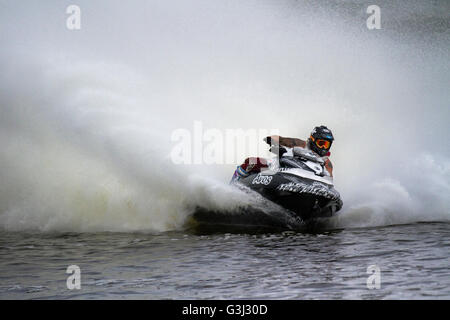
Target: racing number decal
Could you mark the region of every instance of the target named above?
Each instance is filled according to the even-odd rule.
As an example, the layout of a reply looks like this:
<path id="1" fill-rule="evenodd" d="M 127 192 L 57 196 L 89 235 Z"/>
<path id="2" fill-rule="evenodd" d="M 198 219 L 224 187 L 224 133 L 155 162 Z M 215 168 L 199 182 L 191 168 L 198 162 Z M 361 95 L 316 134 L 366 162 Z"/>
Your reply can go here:
<path id="1" fill-rule="evenodd" d="M 259 174 L 253 179 L 252 184 L 259 184 L 268 185 L 272 180 L 273 176 L 263 176 L 260 174 Z"/>

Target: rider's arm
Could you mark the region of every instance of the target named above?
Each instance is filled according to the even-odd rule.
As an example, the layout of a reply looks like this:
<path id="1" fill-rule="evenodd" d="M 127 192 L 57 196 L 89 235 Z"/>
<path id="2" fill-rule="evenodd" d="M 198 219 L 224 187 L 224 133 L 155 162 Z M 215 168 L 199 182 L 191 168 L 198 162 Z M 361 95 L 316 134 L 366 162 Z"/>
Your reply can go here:
<path id="1" fill-rule="evenodd" d="M 307 143 L 303 140 L 297 138 L 281 137 L 283 136 L 273 135 L 266 138 L 265 137 L 265 141 L 269 144 L 274 145 L 281 145 L 290 148 L 296 147 L 300 147 L 305 148 Z"/>
<path id="2" fill-rule="evenodd" d="M 332 174 L 333 168 L 333 166 L 330 160 L 328 158 L 325 162 L 325 168 L 329 173 L 332 178 L 333 176 L 333 172 Z"/>

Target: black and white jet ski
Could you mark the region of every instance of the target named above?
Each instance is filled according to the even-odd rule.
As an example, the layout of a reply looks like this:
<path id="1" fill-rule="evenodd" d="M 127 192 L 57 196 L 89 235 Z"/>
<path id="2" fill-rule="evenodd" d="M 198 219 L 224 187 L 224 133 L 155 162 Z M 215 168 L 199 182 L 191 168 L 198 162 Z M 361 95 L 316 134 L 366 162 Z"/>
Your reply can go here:
<path id="1" fill-rule="evenodd" d="M 307 222 L 312 219 L 333 217 L 344 205 L 339 193 L 334 189 L 333 178 L 325 168 L 324 160 L 311 151 L 307 149 L 299 147 L 290 148 L 277 146 L 272 146 L 271 151 L 279 156 L 270 161 L 267 169 L 258 173 L 253 173 L 248 176 L 233 182 L 233 184 L 239 187 L 243 186 L 258 193 L 267 199 L 288 210 L 303 221 Z"/>
<path id="2" fill-rule="evenodd" d="M 198 232 L 246 232 L 250 231 L 265 232 L 293 230 L 299 230 L 320 228 L 324 219 L 331 217 L 339 211 L 343 204 L 339 194 L 334 188 L 333 179 L 325 168 L 324 160 L 309 150 L 297 147 L 292 148 L 280 147 L 272 147 L 271 151 L 279 156 L 271 160 L 267 169 L 258 173 L 250 173 L 249 176 L 232 181 L 232 185 L 240 189 L 249 196 L 249 204 L 239 208 L 235 208 L 232 212 L 196 207 L 192 216 L 187 225 Z"/>

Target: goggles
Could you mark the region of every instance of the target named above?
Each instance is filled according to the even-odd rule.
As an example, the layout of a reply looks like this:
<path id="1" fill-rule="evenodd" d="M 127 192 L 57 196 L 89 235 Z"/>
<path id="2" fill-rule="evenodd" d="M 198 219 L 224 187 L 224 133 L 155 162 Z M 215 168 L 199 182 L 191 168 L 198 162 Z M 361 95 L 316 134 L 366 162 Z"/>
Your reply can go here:
<path id="1" fill-rule="evenodd" d="M 331 144 L 332 143 L 328 140 L 320 139 L 313 140 L 315 139 L 311 136 L 311 138 L 314 142 L 318 148 L 322 149 L 326 149 L 326 150 L 330 148 Z"/>

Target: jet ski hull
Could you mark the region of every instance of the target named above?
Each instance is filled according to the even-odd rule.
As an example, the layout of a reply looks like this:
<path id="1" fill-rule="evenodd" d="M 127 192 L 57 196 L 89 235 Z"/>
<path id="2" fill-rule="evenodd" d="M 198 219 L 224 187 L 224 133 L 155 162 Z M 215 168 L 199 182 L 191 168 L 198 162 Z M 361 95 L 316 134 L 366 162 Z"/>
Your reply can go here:
<path id="1" fill-rule="evenodd" d="M 265 198 L 292 212 L 297 216 L 304 221 L 319 218 L 329 218 L 336 214 L 341 208 L 343 204 L 339 194 L 332 185 L 315 180 L 297 176 L 289 173 L 281 172 L 277 172 L 273 174 L 256 173 L 240 179 L 237 183 L 243 185 L 260 194 Z"/>

